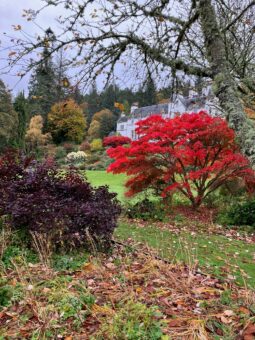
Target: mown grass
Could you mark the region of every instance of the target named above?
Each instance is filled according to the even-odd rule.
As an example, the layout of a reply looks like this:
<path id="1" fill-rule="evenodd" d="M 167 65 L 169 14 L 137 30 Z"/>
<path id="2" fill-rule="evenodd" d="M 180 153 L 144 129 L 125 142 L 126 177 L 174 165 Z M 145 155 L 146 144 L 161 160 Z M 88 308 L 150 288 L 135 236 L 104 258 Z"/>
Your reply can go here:
<path id="1" fill-rule="evenodd" d="M 125 189 L 124 184 L 126 179 L 126 175 L 122 174 L 118 175 L 115 175 L 111 173 L 107 173 L 106 171 L 95 171 L 89 170 L 91 171 L 86 171 L 86 175 L 88 179 L 92 184 L 92 185 L 97 187 L 103 185 L 108 185 L 110 190 L 110 191 L 118 193 L 118 197 L 121 201 L 125 200 L 125 195 L 124 197 Z"/>
<path id="2" fill-rule="evenodd" d="M 115 237 L 120 240 L 125 240 L 131 238 L 139 242 L 145 243 L 149 246 L 157 249 L 160 256 L 166 259 L 169 259 L 175 263 L 180 261 L 193 266 L 197 264 L 207 272 L 223 278 L 228 278 L 240 284 L 255 288 L 254 253 L 254 244 L 248 244 L 242 241 L 236 240 L 220 235 L 208 235 L 205 233 L 198 234 L 198 233 L 193 234 L 188 232 L 181 232 L 177 235 L 167 230 L 162 230 L 154 226 L 144 227 L 140 227 L 133 224 L 128 224 L 121 222 L 116 230 Z"/>
<path id="3" fill-rule="evenodd" d="M 207 271 L 212 273 L 220 277 L 227 277 L 234 280 L 241 285 L 247 285 L 254 288 L 255 283 L 254 257 L 255 253 L 254 244 L 249 244 L 240 240 L 235 240 L 225 236 L 208 234 L 204 232 L 194 234 L 186 231 L 182 232 L 180 227 L 180 234 L 177 235 L 168 230 L 162 230 L 152 225 L 152 226 L 142 228 L 134 224 L 128 224 L 125 222 L 120 222 L 118 227 L 115 233 L 115 237 L 120 240 L 124 240 L 131 238 L 137 241 L 146 243 L 150 246 L 158 250 L 161 257 L 176 261 L 183 261 L 188 264 L 193 265 L 197 263 Z M 123 175 L 117 175 L 109 174 L 103 171 L 88 171 L 87 176 L 89 181 L 96 186 L 107 184 L 111 191 L 117 192 L 119 198 L 123 203 L 124 199 L 124 184 L 126 177 Z"/>

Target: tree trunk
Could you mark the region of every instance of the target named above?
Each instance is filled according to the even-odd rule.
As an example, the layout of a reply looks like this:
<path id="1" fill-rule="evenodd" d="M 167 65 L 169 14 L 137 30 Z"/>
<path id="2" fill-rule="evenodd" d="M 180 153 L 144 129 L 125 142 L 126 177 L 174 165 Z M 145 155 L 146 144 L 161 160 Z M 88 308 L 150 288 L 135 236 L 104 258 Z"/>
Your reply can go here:
<path id="1" fill-rule="evenodd" d="M 242 151 L 250 160 L 253 167 L 255 167 L 255 129 L 251 121 L 246 116 L 241 101 L 240 101 L 236 83 L 230 72 L 230 66 L 226 56 L 224 43 L 217 20 L 215 11 L 211 0 L 200 0 L 199 7 L 201 26 L 204 37 L 205 44 L 207 55 L 213 74 L 213 90 L 219 101 L 221 106 L 224 111 L 230 127 L 234 129 L 237 134 Z"/>

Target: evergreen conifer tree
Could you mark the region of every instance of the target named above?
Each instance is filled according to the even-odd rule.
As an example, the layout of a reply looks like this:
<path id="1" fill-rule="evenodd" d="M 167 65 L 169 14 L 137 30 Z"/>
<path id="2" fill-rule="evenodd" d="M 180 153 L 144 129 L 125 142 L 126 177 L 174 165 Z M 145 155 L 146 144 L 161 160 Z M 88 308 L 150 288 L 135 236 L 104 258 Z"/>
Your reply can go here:
<path id="1" fill-rule="evenodd" d="M 100 97 L 98 93 L 97 88 L 96 82 L 93 82 L 91 89 L 88 95 L 85 98 L 86 103 L 87 101 L 88 107 L 88 115 L 87 120 L 88 124 L 90 124 L 93 118 L 93 115 L 101 109 L 102 107 L 100 103 Z"/>
<path id="2" fill-rule="evenodd" d="M 0 149 L 2 149 L 8 146 L 10 146 L 16 143 L 17 134 L 18 116 L 18 115 L 14 109 L 12 104 L 11 95 L 9 91 L 7 89 L 4 83 L 0 79 Z"/>
<path id="3" fill-rule="evenodd" d="M 44 50 L 42 56 L 42 61 L 38 65 L 31 77 L 29 85 L 29 92 L 30 114 L 31 116 L 40 114 L 43 117 L 45 126 L 47 126 L 47 117 L 53 104 L 58 100 L 58 94 L 57 77 L 52 59 L 50 56 L 48 48 L 44 46 Z"/>
<path id="4" fill-rule="evenodd" d="M 28 118 L 28 103 L 26 98 L 25 97 L 24 92 L 20 92 L 15 99 L 14 104 L 14 108 L 18 115 L 18 119 L 17 136 L 17 143 L 20 147 L 24 147 L 26 130 L 27 126 Z"/>
<path id="5" fill-rule="evenodd" d="M 157 103 L 157 98 L 156 87 L 153 80 L 149 75 L 146 81 L 145 88 L 140 99 L 140 106 L 148 106 L 153 105 Z"/>

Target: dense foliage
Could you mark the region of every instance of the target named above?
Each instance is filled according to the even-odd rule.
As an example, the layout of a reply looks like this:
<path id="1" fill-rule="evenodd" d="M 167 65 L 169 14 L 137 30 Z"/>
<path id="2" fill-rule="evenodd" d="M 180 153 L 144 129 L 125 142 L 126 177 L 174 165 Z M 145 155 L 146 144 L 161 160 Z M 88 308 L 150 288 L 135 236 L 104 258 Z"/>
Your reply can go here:
<path id="1" fill-rule="evenodd" d="M 47 47 L 45 45 L 42 55 L 42 60 L 34 70 L 31 77 L 29 84 L 29 94 L 28 98 L 29 102 L 30 115 L 42 115 L 45 124 L 47 124 L 47 117 L 51 107 L 57 100 L 57 75 L 55 71 L 55 67 Z"/>
<path id="2" fill-rule="evenodd" d="M 229 128 L 226 121 L 220 118 L 210 116 L 204 112 L 185 114 L 173 119 L 165 119 L 160 116 L 153 116 L 138 122 L 136 132 L 139 136 L 138 140 L 131 143 L 129 147 L 120 147 L 108 149 L 108 155 L 116 160 L 109 166 L 108 171 L 115 173 L 126 173 L 130 178 L 126 184 L 128 190 L 127 195 L 131 196 L 149 188 L 153 189 L 155 193 L 166 197 L 178 191 L 187 197 L 195 208 L 199 206 L 207 196 L 222 185 L 228 180 L 236 178 L 245 179 L 248 189 L 253 190 L 255 181 L 254 171 L 250 167 L 249 161 L 241 154 L 235 141 L 235 135 L 233 130 Z"/>
<path id="3" fill-rule="evenodd" d="M 89 183 L 74 170 L 69 170 L 63 174 L 59 173 L 56 167 L 52 162 L 48 161 L 42 164 L 35 164 L 31 163 L 31 159 L 25 159 L 13 152 L 9 152 L 0 158 L 0 215 L 6 215 L 10 217 L 11 226 L 16 229 L 23 229 L 28 232 L 37 232 L 45 235 L 49 241 L 57 247 L 64 245 L 70 247 L 79 245 L 88 244 L 88 234 L 92 241 L 103 243 L 108 243 L 115 227 L 117 218 L 120 212 L 120 207 L 115 197 L 115 193 L 109 193 L 107 187 L 92 188 Z"/>
<path id="4" fill-rule="evenodd" d="M 56 104 L 52 106 L 50 113 L 48 115 L 48 128 L 52 135 L 55 142 L 58 143 L 65 141 L 70 141 L 80 143 L 84 138 L 86 126 L 86 123 L 82 108 L 71 99 Z"/>
<path id="5" fill-rule="evenodd" d="M 12 102 L 11 94 L 10 93 L 7 89 L 4 83 L 0 80 L 0 149 L 15 144 L 17 137 L 18 114 L 16 112 L 13 107 Z"/>
<path id="6" fill-rule="evenodd" d="M 165 206 L 161 201 L 150 201 L 150 200 L 146 198 L 146 199 L 133 203 L 126 204 L 126 209 L 125 214 L 126 214 L 128 218 L 135 219 L 141 219 L 145 221 L 163 221 L 166 219 L 166 215 Z"/>
<path id="7" fill-rule="evenodd" d="M 14 104 L 14 108 L 18 115 L 17 137 L 17 144 L 18 146 L 23 148 L 24 147 L 26 128 L 27 128 L 28 116 L 28 103 L 25 97 L 24 92 L 20 92 L 15 99 Z"/>
<path id="8" fill-rule="evenodd" d="M 130 144 L 131 140 L 129 137 L 121 136 L 108 136 L 110 137 L 105 137 L 103 141 L 103 146 L 106 147 L 116 147 L 121 145 Z"/>
<path id="9" fill-rule="evenodd" d="M 232 205 L 219 215 L 218 220 L 221 223 L 231 225 L 244 225 L 255 226 L 255 199 L 251 199 L 244 202 L 238 203 L 236 203 Z"/>
<path id="10" fill-rule="evenodd" d="M 98 139 L 93 139 L 90 145 L 91 151 L 99 151 L 101 150 L 103 146 L 102 141 L 100 138 L 96 138 Z"/>
<path id="11" fill-rule="evenodd" d="M 107 109 L 104 109 L 94 114 L 93 119 L 90 125 L 90 127 L 88 131 L 88 135 L 92 138 L 104 138 L 104 137 L 109 135 L 109 133 L 113 131 L 115 128 L 116 117 L 114 115 L 111 111 Z"/>
<path id="12" fill-rule="evenodd" d="M 31 118 L 28 129 L 27 129 L 25 137 L 26 145 L 26 149 L 29 151 L 35 151 L 40 147 L 44 145 L 51 140 L 51 135 L 48 133 L 45 134 L 42 132 L 43 128 L 43 120 L 42 116 L 39 115 L 35 115 L 35 116 Z"/>

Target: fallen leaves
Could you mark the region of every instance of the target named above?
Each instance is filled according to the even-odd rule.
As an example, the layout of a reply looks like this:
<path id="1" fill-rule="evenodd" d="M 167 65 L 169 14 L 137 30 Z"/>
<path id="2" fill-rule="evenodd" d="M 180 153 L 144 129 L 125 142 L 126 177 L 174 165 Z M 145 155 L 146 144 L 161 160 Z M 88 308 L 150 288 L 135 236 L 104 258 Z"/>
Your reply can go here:
<path id="1" fill-rule="evenodd" d="M 255 324 L 251 323 L 248 323 L 248 324 L 245 328 L 242 334 L 243 338 L 243 340 L 254 340 L 255 338 Z"/>
<path id="2" fill-rule="evenodd" d="M 131 301 L 138 301 L 148 306 L 157 306 L 164 325 L 164 339 L 194 339 L 210 339 L 213 335 L 217 334 L 224 338 L 224 327 L 231 327 L 234 331 L 236 336 L 242 336 L 242 340 L 251 340 L 255 333 L 255 326 L 248 321 L 255 315 L 245 303 L 247 296 L 247 291 L 234 286 L 232 282 L 223 282 L 209 275 L 205 275 L 186 266 L 169 264 L 155 258 L 147 247 L 143 253 L 141 243 L 138 252 L 128 253 L 125 247 L 117 246 L 110 257 L 90 258 L 89 262 L 83 264 L 80 268 L 73 272 L 63 274 L 50 270 L 46 271 L 42 265 L 38 264 L 21 268 L 18 273 L 11 271 L 7 274 L 9 282 L 15 287 L 19 285 L 21 276 L 24 283 L 22 286 L 26 295 L 21 297 L 19 302 L 5 308 L 0 314 L 0 327 L 4 327 L 5 334 L 14 338 L 19 334 L 26 338 L 30 338 L 34 330 L 50 326 L 50 320 L 54 320 L 54 326 L 53 331 L 57 339 L 59 327 L 63 330 L 63 339 L 69 340 L 76 339 L 88 339 L 98 331 L 101 320 L 111 320 L 118 312 L 120 304 L 125 306 L 125 302 Z M 61 314 L 50 308 L 49 303 L 57 294 L 59 289 L 69 292 L 74 299 L 79 296 L 80 289 L 85 289 L 88 295 L 93 295 L 95 299 L 87 311 L 86 303 L 80 313 L 86 313 L 86 319 L 74 330 L 70 317 L 65 320 L 61 319 Z M 236 301 L 243 301 L 239 306 L 234 304 L 228 307 L 221 302 L 222 294 L 227 290 L 231 292 L 229 300 L 233 296 Z M 223 327 L 217 326 L 207 327 L 208 321 L 215 322 Z M 61 283 L 56 289 L 52 283 L 61 279 Z M 255 301 L 254 293 L 250 292 L 249 301 Z M 246 327 L 242 331 L 240 325 L 247 323 Z M 63 308 L 70 308 L 69 303 Z M 192 274 L 192 280 L 189 279 Z"/>

